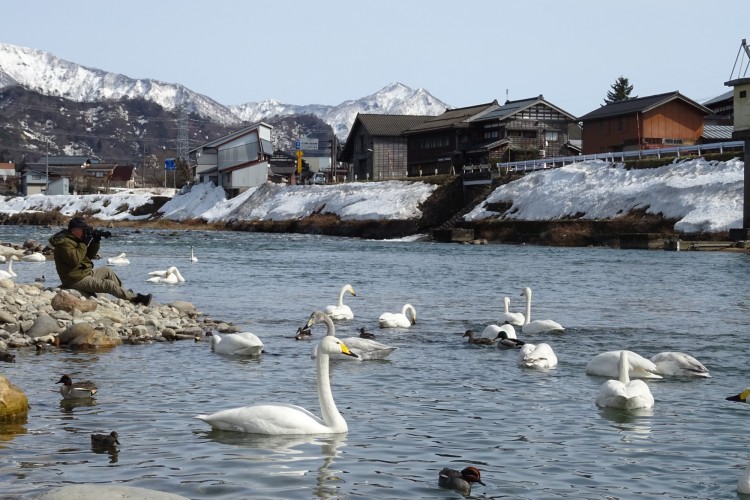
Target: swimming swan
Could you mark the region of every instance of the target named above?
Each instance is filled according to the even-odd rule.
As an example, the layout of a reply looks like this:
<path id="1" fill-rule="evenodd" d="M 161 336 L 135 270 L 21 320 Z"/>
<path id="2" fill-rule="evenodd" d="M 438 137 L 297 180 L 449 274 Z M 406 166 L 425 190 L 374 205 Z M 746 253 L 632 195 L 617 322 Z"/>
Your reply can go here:
<path id="1" fill-rule="evenodd" d="M 332 395 L 329 374 L 329 356 L 335 353 L 342 353 L 353 356 L 348 347 L 335 337 L 326 336 L 319 343 L 319 354 L 316 361 L 317 386 L 322 418 L 317 417 L 307 410 L 299 406 L 283 403 L 262 404 L 224 410 L 210 415 L 197 415 L 196 418 L 204 421 L 216 429 L 267 435 L 300 435 L 344 433 L 348 431 L 347 423 L 338 411 Z M 315 321 L 321 320 L 316 316 Z"/>
<path id="2" fill-rule="evenodd" d="M 585 373 L 591 375 L 611 377 L 615 377 L 619 376 L 619 361 L 621 351 L 608 351 L 594 356 L 589 362 L 586 367 Z M 658 373 L 656 365 L 651 361 L 631 351 L 627 351 L 627 360 L 630 366 L 628 374 L 630 378 L 663 378 Z"/>
<path id="3" fill-rule="evenodd" d="M 21 261 L 26 262 L 44 262 L 47 260 L 45 255 L 39 252 L 34 252 L 30 254 L 22 255 L 20 258 Z"/>
<path id="4" fill-rule="evenodd" d="M 345 284 L 340 291 L 337 305 L 330 305 L 325 308 L 325 313 L 329 315 L 334 321 L 339 320 L 349 320 L 354 318 L 354 315 L 350 307 L 344 304 L 343 301 L 344 296 L 347 292 L 356 297 L 356 294 L 353 288 L 350 284 Z"/>
<path id="5" fill-rule="evenodd" d="M 521 295 L 526 297 L 526 303 L 525 322 L 522 327 L 522 332 L 525 334 L 533 334 L 549 332 L 554 333 L 559 333 L 564 332 L 563 326 L 552 320 L 539 320 L 531 321 L 531 306 L 532 292 L 529 287 L 525 287 L 522 292 Z"/>
<path id="6" fill-rule="evenodd" d="M 126 258 L 126 253 L 121 253 L 115 257 L 108 258 L 107 260 L 107 264 L 111 266 L 127 265 L 131 264 L 130 263 L 129 259 Z"/>
<path id="7" fill-rule="evenodd" d="M 17 277 L 16 273 L 12 269 L 12 262 L 15 260 L 19 260 L 17 256 L 13 255 L 7 259 L 8 263 L 7 270 L 0 270 L 0 279 L 4 279 Z"/>
<path id="8" fill-rule="evenodd" d="M 194 263 L 198 262 L 198 261 L 197 257 L 195 257 L 193 249 L 193 247 L 191 244 L 190 249 L 191 249 L 190 262 Z"/>
<path id="9" fill-rule="evenodd" d="M 552 348 L 547 343 L 533 344 L 527 344 L 522 345 L 517 358 L 517 365 L 524 368 L 547 369 L 556 368 L 558 360 Z"/>
<path id="10" fill-rule="evenodd" d="M 405 304 L 402 309 L 401 313 L 388 313 L 388 312 L 381 314 L 378 321 L 380 328 L 407 328 L 416 323 L 417 317 L 415 308 L 409 304 Z M 411 316 L 411 320 L 405 315 L 408 311 Z"/>
<path id="11" fill-rule="evenodd" d="M 514 326 L 523 326 L 525 322 L 525 317 L 523 313 L 509 311 L 510 302 L 510 298 L 506 296 L 504 299 L 504 311 L 501 315 L 499 319 L 499 324 L 507 323 Z"/>
<path id="12" fill-rule="evenodd" d="M 398 348 L 392 347 L 370 339 L 358 337 L 347 337 L 340 340 L 348 347 L 351 352 L 357 355 L 357 359 L 343 354 L 335 353 L 331 355 L 331 359 L 344 359 L 349 360 L 353 359 L 364 360 L 373 360 L 386 358 L 389 354 Z M 316 313 L 313 313 L 308 321 L 306 327 L 312 326 L 313 323 L 320 322 L 325 322 L 327 329 L 326 336 L 335 337 L 335 327 L 333 322 L 327 314 L 323 314 L 323 318 L 316 318 Z M 318 345 L 312 351 L 311 357 L 315 358 L 317 354 Z"/>
<path id="13" fill-rule="evenodd" d="M 646 383 L 641 380 L 636 379 L 631 381 L 628 375 L 630 365 L 628 361 L 628 351 L 620 351 L 618 363 L 619 378 L 616 380 L 609 380 L 603 384 L 596 399 L 597 407 L 624 409 L 626 410 L 644 408 L 652 408 L 654 405 L 654 399 Z"/>
<path id="14" fill-rule="evenodd" d="M 709 370 L 695 358 L 687 354 L 680 352 L 662 352 L 652 357 L 651 360 L 656 366 L 658 374 L 672 376 L 688 376 L 710 378 Z"/>
<path id="15" fill-rule="evenodd" d="M 214 333 L 211 336 L 211 351 L 218 354 L 237 355 L 256 356 L 261 354 L 263 347 L 262 341 L 254 334 L 250 332 L 242 332 L 238 333 L 233 333 L 222 336 Z"/>
<path id="16" fill-rule="evenodd" d="M 146 280 L 147 282 L 169 284 L 174 284 L 182 282 L 185 282 L 185 280 L 182 276 L 177 268 L 173 266 L 165 271 L 153 271 L 148 273 L 153 277 Z"/>

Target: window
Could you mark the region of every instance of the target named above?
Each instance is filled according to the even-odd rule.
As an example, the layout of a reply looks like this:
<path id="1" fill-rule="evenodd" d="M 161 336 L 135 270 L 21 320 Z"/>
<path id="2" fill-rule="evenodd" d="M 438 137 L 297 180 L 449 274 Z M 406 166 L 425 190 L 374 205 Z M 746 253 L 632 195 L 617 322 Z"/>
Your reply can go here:
<path id="1" fill-rule="evenodd" d="M 745 90 L 741 90 L 739 93 L 739 98 L 746 98 L 747 95 L 747 91 Z"/>
<path id="2" fill-rule="evenodd" d="M 546 131 L 544 136 L 545 140 L 550 141 L 558 141 L 558 132 L 556 131 Z"/>

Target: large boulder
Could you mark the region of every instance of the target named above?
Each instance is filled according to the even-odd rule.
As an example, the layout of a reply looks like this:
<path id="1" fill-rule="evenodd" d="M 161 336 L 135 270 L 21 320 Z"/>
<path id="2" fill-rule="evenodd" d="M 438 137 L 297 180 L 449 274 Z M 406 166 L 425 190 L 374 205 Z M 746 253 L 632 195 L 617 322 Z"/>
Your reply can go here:
<path id="1" fill-rule="evenodd" d="M 65 345 L 71 342 L 78 337 L 92 334 L 94 330 L 93 326 L 91 324 L 84 322 L 79 322 L 71 325 L 57 336 L 61 345 Z"/>
<path id="2" fill-rule="evenodd" d="M 81 312 L 89 312 L 95 310 L 98 304 L 92 300 L 82 300 L 65 291 L 61 291 L 51 300 L 51 305 L 54 310 L 63 310 L 71 314 L 76 309 Z"/>
<path id="3" fill-rule="evenodd" d="M 4 376 L 0 374 L 0 419 L 6 420 L 11 419 L 16 419 L 26 417 L 29 407 L 27 396 L 18 388 L 14 385 Z"/>
<path id="4" fill-rule="evenodd" d="M 98 349 L 111 348 L 122 344 L 122 341 L 119 336 L 108 335 L 108 334 L 99 330 L 92 330 L 91 332 L 78 336 L 68 343 L 69 348 L 86 350 L 91 349 Z"/>
<path id="5" fill-rule="evenodd" d="M 46 314 L 41 314 L 35 319 L 31 328 L 25 333 L 32 338 L 42 337 L 59 332 L 61 328 L 58 321 Z"/>

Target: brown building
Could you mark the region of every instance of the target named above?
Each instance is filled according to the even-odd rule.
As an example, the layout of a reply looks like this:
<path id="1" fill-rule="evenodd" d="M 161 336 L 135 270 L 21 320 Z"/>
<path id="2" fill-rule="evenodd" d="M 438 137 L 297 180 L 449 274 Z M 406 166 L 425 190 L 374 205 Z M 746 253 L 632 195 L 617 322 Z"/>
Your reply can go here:
<path id="1" fill-rule="evenodd" d="M 712 113 L 710 109 L 697 103 L 675 91 L 668 93 L 619 101 L 607 104 L 579 118 L 583 128 L 582 135 L 582 154 L 592 154 L 632 150 L 664 148 L 698 143 L 703 132 L 704 116 Z"/>

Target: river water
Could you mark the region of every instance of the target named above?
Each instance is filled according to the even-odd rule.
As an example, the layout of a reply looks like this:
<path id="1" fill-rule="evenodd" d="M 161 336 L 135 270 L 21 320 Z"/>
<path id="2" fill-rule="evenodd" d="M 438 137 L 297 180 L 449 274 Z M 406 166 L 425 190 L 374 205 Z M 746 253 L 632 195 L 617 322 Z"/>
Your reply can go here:
<path id="1" fill-rule="evenodd" d="M 750 439 L 745 432 L 750 406 L 724 400 L 748 385 L 747 366 L 750 301 L 750 256 L 736 253 L 675 252 L 495 245 L 478 246 L 399 241 L 367 241 L 316 236 L 192 231 L 116 230 L 117 236 L 103 242 L 103 258 L 126 252 L 132 264 L 115 269 L 131 288 L 154 293 L 157 301 L 189 300 L 210 317 L 234 322 L 262 338 L 266 352 L 257 360 L 211 354 L 208 343 L 183 342 L 121 347 L 94 353 L 16 351 L 16 364 L 0 364 L 0 371 L 29 395 L 31 408 L 25 425 L 0 424 L 0 490 L 5 496 L 30 498 L 50 487 L 73 483 L 115 483 L 165 491 L 196 498 L 456 498 L 459 494 L 437 488 L 437 472 L 443 467 L 478 466 L 486 486 L 475 485 L 472 497 L 543 498 L 735 498 L 737 481 L 750 459 Z M 333 437 L 269 438 L 213 430 L 193 416 L 263 401 L 292 402 L 319 414 L 311 349 L 315 341 L 294 341 L 293 336 L 312 311 L 335 303 L 342 285 L 352 283 L 358 297 L 346 297 L 356 319 L 336 325 L 338 337 L 352 336 L 363 325 L 382 342 L 399 347 L 386 361 L 332 363 L 333 396 L 349 425 L 349 433 Z M 635 413 L 602 411 L 593 402 L 605 379 L 584 374 L 587 361 L 598 352 L 624 348 L 649 357 L 664 350 L 684 351 L 700 359 L 712 372 L 710 380 L 663 379 L 648 382 L 656 401 L 653 411 Z M 524 341 L 551 343 L 560 361 L 556 370 L 532 371 L 516 367 L 515 352 L 468 345 L 461 336 L 468 327 L 478 330 L 497 320 L 505 294 L 511 297 L 511 310 L 523 310 L 520 292 L 525 285 L 534 289 L 533 317 L 554 319 L 568 328 L 564 334 L 537 335 Z M 94 405 L 62 405 L 56 383 L 62 373 L 96 381 L 100 389 Z M 378 330 L 377 318 L 384 311 L 398 312 L 407 301 L 416 307 L 419 322 L 408 330 Z M 44 274 L 50 287 L 58 284 L 52 263 L 17 263 L 18 282 L 29 282 Z M 118 431 L 122 445 L 117 453 L 95 453 L 89 445 L 90 433 Z M 187 282 L 174 286 L 145 283 L 147 271 L 177 265 Z M 49 228 L 1 226 L 0 242 L 49 237 Z M 200 262 L 189 263 L 191 244 Z M 326 331 L 315 326 L 316 339 Z"/>

